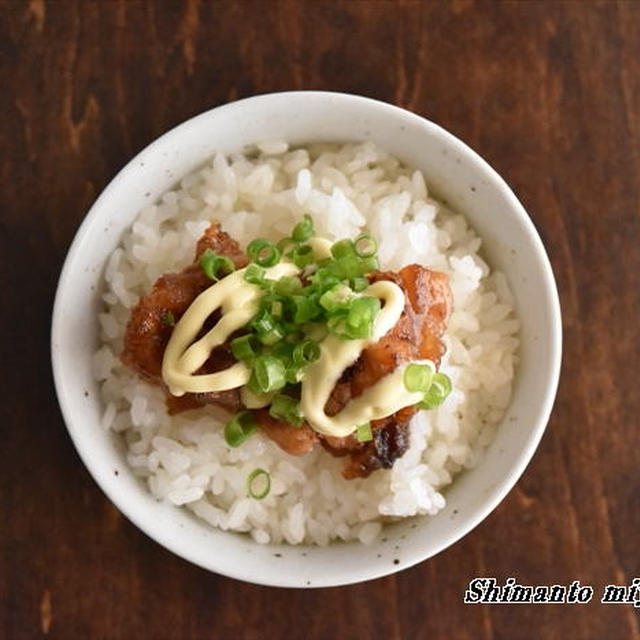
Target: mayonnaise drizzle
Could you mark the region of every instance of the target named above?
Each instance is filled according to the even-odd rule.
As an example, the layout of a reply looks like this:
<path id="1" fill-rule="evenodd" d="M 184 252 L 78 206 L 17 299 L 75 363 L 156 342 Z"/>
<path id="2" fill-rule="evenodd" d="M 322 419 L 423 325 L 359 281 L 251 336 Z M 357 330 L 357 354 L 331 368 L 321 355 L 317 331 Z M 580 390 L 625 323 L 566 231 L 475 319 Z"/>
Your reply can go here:
<path id="1" fill-rule="evenodd" d="M 331 391 L 331 387 L 328 392 L 324 389 L 321 399 L 316 399 L 312 396 L 307 399 L 307 403 L 303 402 L 302 407 L 308 406 L 313 415 L 311 418 L 305 409 L 305 415 L 315 430 L 330 436 L 344 437 L 353 432 L 357 426 L 370 421 L 386 417 L 408 406 L 414 405 L 423 400 L 424 392 L 409 392 L 404 385 L 404 374 L 406 367 L 413 363 L 430 366 L 435 372 L 435 365 L 429 360 L 418 360 L 402 364 L 391 373 L 381 378 L 378 382 L 367 389 L 361 395 L 351 400 L 336 416 L 328 417 L 321 408 L 325 404 L 317 404 L 327 400 Z"/>
<path id="2" fill-rule="evenodd" d="M 365 289 L 360 295 L 378 297 L 385 302 L 374 323 L 370 339 L 346 340 L 330 334 L 320 344 L 320 358 L 306 368 L 302 383 L 301 398 L 301 409 L 307 420 L 315 430 L 327 435 L 340 437 L 348 435 L 359 425 L 370 420 L 387 416 L 404 407 L 422 400 L 422 394 L 409 394 L 403 385 L 403 367 L 384 377 L 358 397 L 350 401 L 336 416 L 328 417 L 323 409 L 342 372 L 356 361 L 363 349 L 379 340 L 398 322 L 404 307 L 404 294 L 401 288 L 391 281 L 378 281 Z"/>
<path id="3" fill-rule="evenodd" d="M 228 275 L 201 293 L 192 303 L 176 325 L 164 353 L 162 368 L 162 376 L 172 395 L 180 396 L 187 392 L 200 393 L 220 391 L 236 388 L 246 384 L 250 377 L 250 369 L 243 363 L 239 362 L 222 371 L 210 374 L 193 375 L 206 361 L 214 348 L 224 343 L 232 333 L 246 325 L 257 312 L 262 291 L 259 286 L 248 283 L 244 277 L 245 268 Z M 298 274 L 298 268 L 290 263 L 282 262 L 266 271 L 266 277 L 275 279 Z M 208 317 L 218 308 L 222 309 L 223 316 L 210 331 L 197 341 L 193 342 Z"/>
<path id="4" fill-rule="evenodd" d="M 259 286 L 246 282 L 243 269 L 234 272 L 211 286 L 197 297 L 177 323 L 165 351 L 162 366 L 162 377 L 173 395 L 180 396 L 187 392 L 200 393 L 220 391 L 241 387 L 241 397 L 246 408 L 259 408 L 269 405 L 273 394 L 256 395 L 244 387 L 249 380 L 251 372 L 245 363 L 239 362 L 222 371 L 210 374 L 193 375 L 206 361 L 214 348 L 224 343 L 232 333 L 245 326 L 258 311 L 262 292 Z M 351 401 L 335 416 L 326 415 L 324 408 L 329 397 L 342 372 L 356 361 L 365 347 L 381 339 L 398 321 L 404 308 L 405 298 L 402 289 L 392 281 L 377 281 L 357 295 L 377 297 L 384 303 L 374 322 L 370 339 L 348 340 L 330 334 L 320 342 L 320 358 L 305 369 L 301 387 L 301 409 L 309 424 L 317 431 L 330 436 L 344 437 L 353 432 L 358 425 L 390 415 L 403 408 L 418 403 L 424 394 L 406 391 L 403 378 L 408 363 L 400 366 Z M 266 277 L 274 279 L 298 274 L 300 270 L 295 265 L 284 261 L 266 271 Z M 330 256 L 332 242 L 321 238 L 313 238 L 310 242 L 317 261 Z M 199 340 L 195 339 L 207 318 L 219 307 L 223 314 L 217 324 Z M 433 363 L 427 360 L 416 362 L 434 367 Z"/>

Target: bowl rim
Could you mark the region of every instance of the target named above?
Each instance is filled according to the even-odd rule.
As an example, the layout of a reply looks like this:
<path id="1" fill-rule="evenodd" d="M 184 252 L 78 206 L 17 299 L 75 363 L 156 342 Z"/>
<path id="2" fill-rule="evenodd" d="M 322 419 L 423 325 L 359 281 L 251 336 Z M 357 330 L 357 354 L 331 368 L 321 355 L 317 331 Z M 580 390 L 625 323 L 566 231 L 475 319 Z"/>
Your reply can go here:
<path id="1" fill-rule="evenodd" d="M 539 234 L 525 209 L 507 183 L 488 162 L 459 138 L 431 120 L 395 105 L 355 94 L 326 91 L 283 91 L 256 95 L 218 106 L 200 113 L 176 125 L 144 147 L 118 171 L 91 206 L 79 226 L 69 247 L 57 284 L 53 308 L 51 332 L 51 358 L 56 394 L 64 421 L 75 448 L 89 473 L 107 497 L 133 524 L 156 542 L 183 559 L 215 573 L 255 584 L 284 587 L 306 587 L 302 584 L 274 576 L 268 579 L 248 575 L 246 571 L 231 572 L 223 571 L 198 553 L 173 543 L 156 530 L 118 495 L 97 472 L 93 465 L 91 452 L 83 446 L 69 400 L 63 392 L 61 352 L 57 345 L 62 329 L 62 294 L 72 283 L 71 266 L 104 202 L 116 191 L 124 178 L 140 161 L 173 138 L 179 137 L 182 130 L 223 113 L 250 104 L 285 98 L 293 99 L 322 98 L 353 103 L 387 112 L 389 116 L 399 117 L 428 130 L 475 165 L 488 181 L 497 187 L 508 202 L 512 213 L 516 215 L 526 231 L 541 270 L 540 277 L 551 309 L 550 373 L 535 425 L 532 420 L 532 428 L 525 445 L 515 458 L 510 471 L 483 501 L 470 518 L 460 523 L 449 535 L 423 555 L 413 557 L 385 570 L 370 570 L 366 567 L 357 575 L 339 579 L 317 579 L 310 588 L 347 585 L 386 576 L 410 567 L 438 554 L 465 536 L 485 519 L 500 503 L 522 475 L 533 456 L 546 429 L 557 392 L 562 358 L 562 326 L 559 296 L 551 265 Z"/>

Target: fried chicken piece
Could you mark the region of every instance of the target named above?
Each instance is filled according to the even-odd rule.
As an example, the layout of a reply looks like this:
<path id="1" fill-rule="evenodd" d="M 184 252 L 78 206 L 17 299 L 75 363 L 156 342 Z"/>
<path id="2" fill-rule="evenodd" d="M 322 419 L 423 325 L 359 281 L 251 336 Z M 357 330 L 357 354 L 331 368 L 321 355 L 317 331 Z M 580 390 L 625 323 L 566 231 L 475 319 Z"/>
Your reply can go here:
<path id="1" fill-rule="evenodd" d="M 447 325 L 452 309 L 452 296 L 446 275 L 415 264 L 404 267 L 398 272 L 376 272 L 370 277 L 370 281 L 391 280 L 402 288 L 405 294 L 405 306 L 399 321 L 381 340 L 363 350 L 358 360 L 344 372 L 326 404 L 325 410 L 328 415 L 335 415 L 351 400 L 402 364 L 415 359 L 430 359 L 438 366 L 444 351 L 444 346 L 440 339 Z M 404 454 L 409 445 L 408 422 L 417 409 L 413 407 L 408 407 L 383 419 L 372 421 L 373 441 L 360 443 L 353 434 L 344 438 L 324 437 L 321 441 L 324 447 L 334 455 L 350 455 L 350 460 L 342 473 L 346 478 L 365 477 L 378 468 L 390 468 L 396 459 Z"/>
<path id="2" fill-rule="evenodd" d="M 283 450 L 292 455 L 302 455 L 310 452 L 318 441 L 318 434 L 305 422 L 299 427 L 294 426 L 284 421 L 272 417 L 266 409 L 261 409 L 253 412 L 254 415 L 260 427 L 266 435 L 280 446 Z"/>
<path id="3" fill-rule="evenodd" d="M 237 241 L 232 238 L 225 232 L 220 229 L 220 225 L 216 220 L 207 228 L 197 243 L 195 261 L 197 262 L 204 251 L 208 249 L 213 250 L 216 254 L 230 258 L 234 262 L 236 269 L 244 268 L 249 262 L 247 256 L 241 248 Z"/>
<path id="4" fill-rule="evenodd" d="M 177 322 L 197 296 L 213 283 L 196 263 L 177 273 L 165 274 L 156 281 L 150 293 L 142 297 L 132 311 L 126 330 L 121 361 L 151 382 L 164 386 L 161 375 L 163 355 L 173 329 L 171 319 Z M 168 412 L 172 414 L 214 403 L 230 410 L 238 410 L 241 406 L 239 391 L 235 390 L 209 393 L 188 393 L 179 397 L 168 395 L 167 402 Z M 230 257 L 237 268 L 245 267 L 248 261 L 237 242 L 220 229 L 219 223 L 213 222 L 198 241 L 195 258 L 196 262 L 206 249 L 211 249 L 218 254 Z M 228 348 L 224 345 L 212 352 L 209 358 L 197 373 L 211 373 L 225 369 L 236 362 Z M 216 320 L 215 316 L 207 323 L 212 325 Z"/>

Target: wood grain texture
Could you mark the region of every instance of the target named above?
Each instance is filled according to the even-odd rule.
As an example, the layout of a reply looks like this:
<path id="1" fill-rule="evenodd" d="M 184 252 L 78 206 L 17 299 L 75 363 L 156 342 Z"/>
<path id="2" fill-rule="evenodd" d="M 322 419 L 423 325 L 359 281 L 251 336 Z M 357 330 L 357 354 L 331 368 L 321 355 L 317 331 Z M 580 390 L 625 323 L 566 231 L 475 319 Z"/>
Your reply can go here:
<path id="1" fill-rule="evenodd" d="M 625 584 L 640 573 L 640 395 L 637 390 L 640 353 L 640 2 L 550 1 L 489 2 L 462 0 L 447 2 L 303 2 L 107 1 L 47 2 L 32 0 L 0 3 L 0 186 L 4 198 L 0 216 L 3 437 L 0 455 L 0 638 L 372 638 L 389 639 L 640 638 L 640 610 L 620 605 L 546 606 L 462 605 L 463 590 L 472 576 L 516 577 L 523 584 L 566 583 L 576 578 L 599 589 L 608 582 Z M 88 476 L 67 436 L 54 395 L 48 360 L 50 312 L 58 273 L 75 230 L 98 193 L 131 156 L 168 128 L 203 110 L 240 97 L 286 89 L 325 89 L 360 93 L 404 106 L 443 125 L 482 154 L 515 189 L 544 239 L 559 283 L 564 321 L 564 361 L 559 394 L 548 431 L 526 474 L 496 511 L 461 542 L 431 560 L 395 576 L 352 587 L 314 591 L 270 589 L 241 583 L 199 570 L 152 543 L 118 513 Z"/>

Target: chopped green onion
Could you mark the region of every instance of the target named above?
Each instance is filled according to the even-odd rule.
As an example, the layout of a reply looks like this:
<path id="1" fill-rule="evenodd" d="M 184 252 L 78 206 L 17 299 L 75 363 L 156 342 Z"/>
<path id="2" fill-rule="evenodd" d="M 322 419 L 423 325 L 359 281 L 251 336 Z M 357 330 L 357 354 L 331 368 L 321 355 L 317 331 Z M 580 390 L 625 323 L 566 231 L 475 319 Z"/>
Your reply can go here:
<path id="1" fill-rule="evenodd" d="M 347 286 L 343 284 L 337 284 L 324 293 L 319 300 L 320 305 L 331 314 L 334 314 L 339 311 L 349 309 L 353 296 L 352 290 Z"/>
<path id="2" fill-rule="evenodd" d="M 314 261 L 313 250 L 310 245 L 302 245 L 295 248 L 292 253 L 292 261 L 297 267 L 302 269 L 310 264 Z"/>
<path id="3" fill-rule="evenodd" d="M 294 341 L 299 340 L 301 336 L 300 335 L 299 327 L 295 323 L 283 321 L 279 325 L 282 330 L 287 338 Z"/>
<path id="4" fill-rule="evenodd" d="M 281 255 L 280 251 L 274 244 L 263 238 L 258 238 L 250 242 L 247 248 L 247 253 L 251 261 L 262 267 L 271 267 L 278 263 Z"/>
<path id="5" fill-rule="evenodd" d="M 367 278 L 362 276 L 358 276 L 353 278 L 351 283 L 351 287 L 354 292 L 361 292 L 365 290 L 369 286 L 369 282 Z"/>
<path id="6" fill-rule="evenodd" d="M 349 337 L 346 333 L 346 317 L 343 315 L 335 315 L 327 318 L 327 327 L 329 332 L 343 338 L 348 339 Z"/>
<path id="7" fill-rule="evenodd" d="M 314 227 L 312 218 L 309 214 L 305 214 L 302 221 L 295 226 L 292 233 L 292 239 L 298 243 L 306 242 L 314 235 Z"/>
<path id="8" fill-rule="evenodd" d="M 381 307 L 380 299 L 367 296 L 354 299 L 349 309 L 347 320 L 347 324 L 353 335 L 359 338 L 368 338 L 370 336 L 374 321 Z"/>
<path id="9" fill-rule="evenodd" d="M 239 447 L 246 439 L 252 435 L 256 428 L 256 424 L 253 416 L 250 411 L 243 411 L 238 413 L 229 420 L 225 426 L 224 433 L 224 437 L 227 444 L 232 447 Z"/>
<path id="10" fill-rule="evenodd" d="M 271 483 L 270 474 L 265 470 L 261 468 L 257 468 L 249 474 L 247 481 L 247 493 L 249 497 L 259 500 L 265 498 L 270 491 Z"/>
<path id="11" fill-rule="evenodd" d="M 368 442 L 373 440 L 373 436 L 372 432 L 371 423 L 367 421 L 367 423 L 360 425 L 356 428 L 356 439 L 360 442 Z"/>
<path id="12" fill-rule="evenodd" d="M 167 326 L 174 326 L 175 324 L 175 317 L 171 311 L 167 311 L 162 314 L 161 319 L 162 323 Z"/>
<path id="13" fill-rule="evenodd" d="M 358 339 L 366 339 L 370 338 L 372 329 L 372 323 L 365 324 L 361 324 L 357 326 L 350 326 L 347 320 L 342 331 L 341 337 L 353 340 Z M 341 326 L 338 322 L 337 326 Z"/>
<path id="14" fill-rule="evenodd" d="M 282 419 L 296 426 L 300 426 L 304 419 L 300 412 L 299 402 L 290 396 L 282 394 L 278 394 L 273 397 L 269 410 L 269 414 L 276 419 Z"/>
<path id="15" fill-rule="evenodd" d="M 231 340 L 230 346 L 233 356 L 240 361 L 248 361 L 256 357 L 259 346 L 257 338 L 254 334 L 248 334 Z"/>
<path id="16" fill-rule="evenodd" d="M 210 279 L 215 280 L 219 279 L 220 272 L 223 272 L 227 275 L 235 270 L 235 266 L 232 260 L 225 256 L 217 255 L 212 249 L 206 249 L 202 254 L 199 261 L 199 264 L 203 271 Z"/>
<path id="17" fill-rule="evenodd" d="M 354 248 L 357 256 L 363 258 L 368 258 L 375 255 L 377 248 L 377 244 L 374 238 L 368 234 L 361 234 L 354 240 Z"/>
<path id="18" fill-rule="evenodd" d="M 284 237 L 276 243 L 276 246 L 283 256 L 289 249 L 295 246 L 296 242 L 290 237 Z"/>
<path id="19" fill-rule="evenodd" d="M 272 294 L 275 289 L 276 280 L 264 278 L 259 284 L 259 285 L 266 294 Z"/>
<path id="20" fill-rule="evenodd" d="M 304 335 L 317 342 L 320 342 L 326 338 L 328 334 L 326 323 L 314 322 L 312 323 L 308 323 L 302 327 L 304 330 Z"/>
<path id="21" fill-rule="evenodd" d="M 309 339 L 305 339 L 294 347 L 292 354 L 292 358 L 295 365 L 302 366 L 309 364 L 317 360 L 320 356 L 320 346 L 313 340 Z"/>
<path id="22" fill-rule="evenodd" d="M 257 387 L 261 393 L 267 393 L 272 391 L 276 391 L 284 387 L 286 383 L 286 371 L 285 366 L 281 360 L 271 355 L 263 355 L 255 359 L 253 366 L 253 376 Z"/>
<path id="23" fill-rule="evenodd" d="M 287 383 L 292 384 L 296 384 L 301 382 L 304 375 L 303 367 L 301 366 L 294 365 L 287 368 L 286 371 L 286 377 Z"/>
<path id="24" fill-rule="evenodd" d="M 432 386 L 437 387 L 438 392 L 441 396 L 445 397 L 449 395 L 452 389 L 451 381 L 449 377 L 445 374 L 441 373 L 437 373 L 433 375 Z"/>
<path id="25" fill-rule="evenodd" d="M 274 394 L 285 387 L 293 394 L 292 385 L 299 385 L 304 376 L 304 369 L 320 357 L 321 351 L 318 342 L 331 333 L 345 339 L 366 339 L 371 337 L 376 317 L 382 307 L 379 298 L 363 294 L 369 286 L 368 274 L 378 269 L 376 241 L 368 234 L 360 234 L 355 240 L 345 239 L 332 243 L 330 257 L 318 259 L 309 243 L 315 232 L 312 217 L 306 214 L 292 230 L 291 236 L 281 239 L 277 245 L 264 238 L 256 238 L 246 247 L 250 262 L 244 273 L 245 280 L 261 288 L 258 311 L 248 324 L 249 333 L 231 341 L 231 351 L 236 359 L 251 365 L 251 376 L 245 387 L 255 394 Z M 302 420 L 298 400 L 280 393 L 272 402 L 271 414 L 297 424 Z M 435 402 L 434 398 L 447 390 L 442 385 L 431 388 L 419 369 L 418 373 L 406 374 L 409 386 L 421 385 L 424 402 Z M 296 276 L 287 276 L 276 279 L 268 278 L 265 269 L 276 265 L 283 254 L 303 272 Z M 371 438 L 371 425 L 361 425 L 359 432 L 365 442 Z"/>
<path id="26" fill-rule="evenodd" d="M 427 392 L 432 384 L 432 379 L 434 375 L 433 369 L 428 365 L 423 365 L 415 363 L 410 363 L 405 369 L 403 377 L 405 388 L 410 392 Z"/>
<path id="27" fill-rule="evenodd" d="M 341 280 L 356 277 L 362 275 L 362 271 L 360 265 L 361 259 L 354 255 L 349 255 L 335 260 L 332 264 L 328 266 L 332 273 Z"/>
<path id="28" fill-rule="evenodd" d="M 309 279 L 315 288 L 321 291 L 325 291 L 335 285 L 340 283 L 340 278 L 331 272 L 328 267 L 320 267 L 315 273 L 311 275 Z"/>
<path id="29" fill-rule="evenodd" d="M 363 276 L 377 269 L 379 265 L 376 256 L 365 257 L 361 258 L 355 255 L 347 255 L 335 260 L 325 267 L 329 272 L 340 280 L 353 278 Z"/>
<path id="30" fill-rule="evenodd" d="M 317 318 L 323 310 L 313 298 L 300 295 L 290 297 L 290 302 L 293 308 L 293 319 L 296 324 L 303 324 Z"/>
<path id="31" fill-rule="evenodd" d="M 265 395 L 261 390 L 257 382 L 254 371 L 252 371 L 249 381 L 245 385 L 248 390 L 254 395 L 261 396 Z"/>
<path id="32" fill-rule="evenodd" d="M 353 337 L 348 329 L 346 322 L 346 318 L 343 314 L 330 317 L 327 321 L 327 327 L 329 332 L 340 337 L 344 339 L 353 339 Z"/>
<path id="33" fill-rule="evenodd" d="M 283 340 L 273 347 L 270 354 L 284 362 L 292 361 L 292 355 L 295 344 L 285 340 Z"/>
<path id="34" fill-rule="evenodd" d="M 361 259 L 360 264 L 360 268 L 361 272 L 360 275 L 364 275 L 376 271 L 379 267 L 379 263 L 377 258 L 374 254 L 374 256 L 365 257 Z"/>
<path id="35" fill-rule="evenodd" d="M 275 328 L 267 332 L 259 334 L 259 339 L 263 344 L 268 346 L 273 345 L 280 341 L 285 335 L 283 330 L 279 327 L 275 327 Z"/>
<path id="36" fill-rule="evenodd" d="M 264 309 L 250 322 L 249 326 L 256 332 L 258 338 L 262 344 L 269 345 L 274 344 L 282 338 L 285 334 L 282 326 L 280 326 L 269 310 Z"/>
<path id="37" fill-rule="evenodd" d="M 452 387 L 449 377 L 441 373 L 434 373 L 432 380 L 431 385 L 426 393 L 424 394 L 422 402 L 418 403 L 418 407 L 421 409 L 433 409 L 442 404 L 451 391 Z"/>
<path id="38" fill-rule="evenodd" d="M 277 323 L 276 322 L 268 310 L 264 309 L 251 321 L 250 326 L 259 334 L 267 333 L 277 327 Z"/>
<path id="39" fill-rule="evenodd" d="M 302 289 L 302 284 L 299 278 L 292 276 L 283 276 L 274 284 L 274 293 L 280 296 L 291 296 L 299 293 Z"/>
<path id="40" fill-rule="evenodd" d="M 351 304 L 349 311 L 349 323 L 352 324 L 356 323 L 356 318 L 358 322 L 375 318 L 381 306 L 380 299 L 376 297 L 364 296 L 365 297 L 356 298 Z"/>
<path id="41" fill-rule="evenodd" d="M 261 267 L 255 264 L 249 264 L 245 270 L 244 279 L 248 282 L 252 284 L 257 284 L 259 285 L 263 283 L 265 279 L 265 270 Z"/>
<path id="42" fill-rule="evenodd" d="M 355 255 L 355 249 L 353 241 L 347 239 L 343 239 L 333 244 L 331 248 L 331 254 L 334 258 L 338 260 L 342 258 L 353 256 Z"/>
<path id="43" fill-rule="evenodd" d="M 344 339 L 365 339 L 370 337 L 372 331 L 375 318 L 380 309 L 380 299 L 367 296 L 355 299 L 351 302 L 347 313 L 342 312 L 338 312 L 328 318 L 327 322 L 327 326 L 330 332 Z"/>

